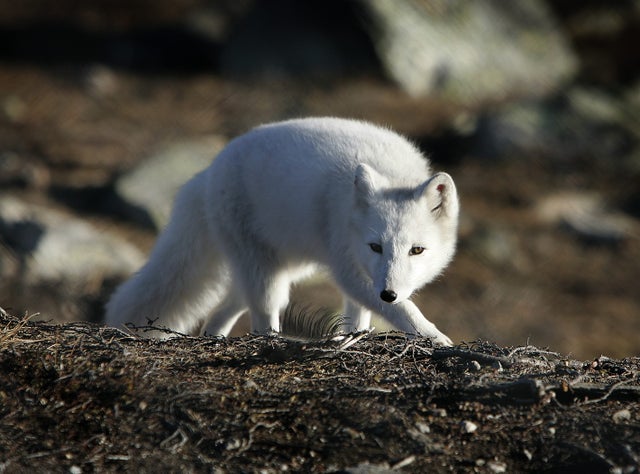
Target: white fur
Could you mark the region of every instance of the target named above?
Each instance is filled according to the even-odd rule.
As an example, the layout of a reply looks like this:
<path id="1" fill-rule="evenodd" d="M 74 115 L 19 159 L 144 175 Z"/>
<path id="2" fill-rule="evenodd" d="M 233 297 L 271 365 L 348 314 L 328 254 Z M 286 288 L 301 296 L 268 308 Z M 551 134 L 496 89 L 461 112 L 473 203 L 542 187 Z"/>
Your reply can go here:
<path id="1" fill-rule="evenodd" d="M 412 144 L 394 132 L 363 122 L 331 118 L 313 118 L 287 121 L 259 127 L 229 143 L 209 167 L 186 183 L 178 194 L 170 222 L 157 241 L 148 262 L 136 275 L 119 287 L 107 305 L 106 323 L 116 326 L 129 322 L 140 326 L 153 319 L 156 325 L 187 333 L 204 326 L 205 333 L 227 335 L 240 315 L 248 309 L 253 333 L 280 331 L 279 315 L 288 302 L 290 285 L 324 266 L 344 293 L 346 331 L 368 329 L 372 310 L 401 331 L 432 337 L 437 343 L 449 345 L 452 341 L 431 323 L 409 299 L 414 292 L 439 274 L 454 255 L 458 217 L 458 198 L 453 180 L 444 172 L 431 176 L 429 163 Z M 398 294 L 391 304 L 380 299 L 382 290 Z M 411 248 L 425 248 L 419 255 L 410 255 Z"/>

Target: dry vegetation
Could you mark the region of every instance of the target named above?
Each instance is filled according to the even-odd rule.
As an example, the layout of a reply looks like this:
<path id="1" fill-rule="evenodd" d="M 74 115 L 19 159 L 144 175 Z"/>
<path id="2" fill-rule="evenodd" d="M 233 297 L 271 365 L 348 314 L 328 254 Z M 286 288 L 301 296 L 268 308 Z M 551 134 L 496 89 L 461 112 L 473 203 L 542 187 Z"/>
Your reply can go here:
<path id="1" fill-rule="evenodd" d="M 578 361 L 535 347 L 502 348 L 482 341 L 450 348 L 432 348 L 429 341 L 395 334 L 360 334 L 323 342 L 302 343 L 274 337 L 206 338 L 178 337 L 165 341 L 150 340 L 111 328 L 82 323 L 58 325 L 15 318 L 3 311 L 0 315 L 0 472 L 260 472 L 381 472 L 385 469 L 414 472 L 637 472 L 640 459 L 640 359 Z"/>

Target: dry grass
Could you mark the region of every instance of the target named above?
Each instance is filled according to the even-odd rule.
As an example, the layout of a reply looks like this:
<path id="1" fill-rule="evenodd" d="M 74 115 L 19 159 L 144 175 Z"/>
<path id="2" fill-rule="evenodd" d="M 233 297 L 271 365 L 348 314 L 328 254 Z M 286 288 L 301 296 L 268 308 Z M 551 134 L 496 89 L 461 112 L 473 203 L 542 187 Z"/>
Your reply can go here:
<path id="1" fill-rule="evenodd" d="M 6 344 L 20 342 L 34 342 L 34 341 L 19 339 L 18 335 L 31 319 L 39 315 L 35 313 L 31 315 L 26 315 L 20 319 L 11 318 L 8 313 L 0 306 L 0 316 L 6 324 L 0 329 L 0 347 Z"/>

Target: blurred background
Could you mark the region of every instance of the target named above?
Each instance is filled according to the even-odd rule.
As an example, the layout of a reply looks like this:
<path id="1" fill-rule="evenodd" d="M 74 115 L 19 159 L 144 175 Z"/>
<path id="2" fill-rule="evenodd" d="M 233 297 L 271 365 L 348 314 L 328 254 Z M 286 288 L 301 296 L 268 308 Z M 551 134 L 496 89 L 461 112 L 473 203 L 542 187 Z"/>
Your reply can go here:
<path id="1" fill-rule="evenodd" d="M 0 306 L 14 314 L 35 314 L 43 320 L 101 322 L 103 305 L 115 286 L 140 266 L 166 220 L 176 188 L 209 162 L 229 139 L 261 123 L 293 117 L 327 115 L 364 119 L 391 127 L 411 138 L 429 155 L 436 170 L 446 170 L 455 178 L 462 201 L 459 251 L 451 267 L 416 298 L 423 312 L 456 342 L 484 338 L 506 345 L 534 344 L 587 360 L 602 354 L 615 357 L 640 356 L 640 1 L 636 0 L 351 0 L 55 0 L 0 0 Z M 339 296 L 328 283 L 318 280 L 295 290 L 295 300 L 340 308 Z"/>

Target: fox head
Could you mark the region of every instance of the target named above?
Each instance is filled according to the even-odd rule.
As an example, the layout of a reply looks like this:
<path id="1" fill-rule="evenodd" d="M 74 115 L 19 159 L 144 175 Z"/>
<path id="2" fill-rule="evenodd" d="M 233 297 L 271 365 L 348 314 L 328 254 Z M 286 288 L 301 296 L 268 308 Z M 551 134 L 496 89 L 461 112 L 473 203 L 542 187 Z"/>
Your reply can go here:
<path id="1" fill-rule="evenodd" d="M 451 259 L 455 250 L 459 209 L 459 202 L 454 182 L 447 173 L 438 173 L 417 186 L 402 188 L 390 186 L 388 180 L 368 165 L 360 164 L 356 170 L 354 182 L 354 209 L 352 225 L 354 251 L 360 268 L 369 278 L 374 291 L 386 303 L 396 303 L 406 300 L 418 289 L 435 278 L 444 269 Z"/>

